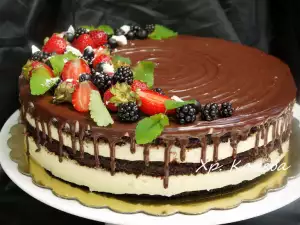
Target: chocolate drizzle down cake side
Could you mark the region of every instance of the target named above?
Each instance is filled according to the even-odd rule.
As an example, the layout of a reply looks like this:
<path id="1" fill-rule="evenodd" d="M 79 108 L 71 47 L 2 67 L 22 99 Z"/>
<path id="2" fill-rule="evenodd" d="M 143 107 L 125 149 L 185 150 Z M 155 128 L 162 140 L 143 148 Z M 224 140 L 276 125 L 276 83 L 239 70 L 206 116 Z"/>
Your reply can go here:
<path id="1" fill-rule="evenodd" d="M 19 84 L 22 120 L 27 130 L 26 140 L 28 154 L 39 164 L 55 176 L 72 183 L 87 187 L 92 191 L 119 194 L 173 196 L 185 193 L 217 189 L 239 184 L 245 181 L 250 181 L 266 173 L 265 164 L 276 165 L 282 160 L 288 151 L 291 130 L 292 112 L 296 94 L 296 89 L 288 67 L 279 60 L 258 50 L 222 40 L 181 35 L 174 35 L 165 39 L 157 40 L 157 36 L 149 34 L 149 38 L 142 40 L 129 40 L 126 46 L 118 35 L 119 46 L 113 45 L 109 57 L 121 59 L 129 58 L 131 62 L 112 62 L 114 69 L 110 78 L 109 66 L 103 66 L 107 56 L 103 51 L 99 54 L 96 46 L 92 46 L 95 55 L 90 64 L 91 69 L 83 82 L 74 85 L 76 90 L 80 89 L 80 95 L 73 94 L 72 105 L 67 101 L 60 104 L 53 104 L 53 94 L 50 90 L 40 95 L 33 94 L 32 78 L 28 79 L 22 74 L 19 80 Z M 134 87 L 137 71 L 135 69 L 132 82 L 129 69 L 118 70 L 119 66 L 138 65 L 140 61 L 154 62 L 155 67 L 151 90 L 132 89 L 139 97 L 135 104 L 131 108 L 126 105 L 129 115 L 139 112 L 139 120 L 132 122 L 121 121 L 120 112 L 121 102 L 118 106 L 118 112 L 113 113 L 114 108 L 105 100 L 106 90 L 102 93 L 102 88 L 121 82 Z M 161 99 L 184 101 L 196 99 L 202 103 L 198 114 L 194 114 L 193 104 L 187 109 L 173 110 L 164 110 L 169 119 L 167 125 L 163 124 L 164 129 L 147 143 L 141 143 L 137 125 L 149 117 L 149 111 L 159 111 L 160 103 L 154 104 L 145 101 L 150 95 L 154 100 Z M 79 88 L 90 79 L 100 91 L 104 103 L 110 111 L 112 123 L 108 126 L 97 126 L 99 120 L 95 121 L 87 111 L 78 112 L 78 103 L 74 105 L 74 95 L 83 96 L 87 87 Z M 225 102 L 230 102 L 234 110 L 228 112 L 220 106 Z M 142 138 L 147 138 L 154 132 L 151 126 L 142 134 Z M 164 90 L 157 99 L 152 89 L 157 88 Z M 71 43 L 76 48 L 82 48 L 77 39 Z M 220 108 L 214 109 L 205 105 L 213 102 Z M 190 110 L 192 123 L 183 110 Z M 176 120 L 178 116 L 185 119 L 184 125 Z M 98 65 L 93 65 L 99 56 L 103 57 Z M 70 75 L 62 71 L 62 78 Z"/>

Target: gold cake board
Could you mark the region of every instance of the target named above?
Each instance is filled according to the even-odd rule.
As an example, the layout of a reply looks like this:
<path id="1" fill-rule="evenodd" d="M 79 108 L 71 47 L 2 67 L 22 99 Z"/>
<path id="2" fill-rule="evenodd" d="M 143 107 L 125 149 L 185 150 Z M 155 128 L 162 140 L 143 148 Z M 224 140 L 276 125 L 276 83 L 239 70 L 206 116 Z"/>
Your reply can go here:
<path id="1" fill-rule="evenodd" d="M 26 155 L 24 144 L 24 128 L 22 124 L 18 124 L 13 126 L 10 131 L 12 136 L 8 141 L 8 145 L 11 149 L 10 156 L 12 160 L 18 164 L 19 171 L 25 175 L 31 176 L 34 183 L 42 188 L 46 188 L 52 190 L 53 194 L 61 198 L 72 200 L 76 200 L 85 206 L 97 208 L 108 208 L 116 212 L 123 213 L 134 213 L 141 212 L 152 215 L 161 216 L 171 215 L 175 213 L 192 214 L 201 214 L 213 209 L 224 210 L 233 208 L 238 206 L 243 202 L 250 202 L 257 201 L 265 197 L 269 191 L 277 191 L 285 187 L 289 179 L 297 177 L 300 171 L 300 154 L 297 154 L 297 146 L 300 147 L 300 138 L 299 121 L 294 118 L 292 129 L 293 130 L 290 141 L 289 153 L 282 163 L 286 163 L 286 167 L 290 166 L 289 170 L 282 170 L 269 173 L 253 181 L 239 186 L 235 188 L 228 188 L 218 192 L 201 194 L 196 196 L 188 196 L 180 198 L 170 199 L 153 199 L 138 197 L 128 197 L 102 194 L 88 191 L 87 189 L 76 186 L 57 178 L 51 175 L 36 162 Z"/>

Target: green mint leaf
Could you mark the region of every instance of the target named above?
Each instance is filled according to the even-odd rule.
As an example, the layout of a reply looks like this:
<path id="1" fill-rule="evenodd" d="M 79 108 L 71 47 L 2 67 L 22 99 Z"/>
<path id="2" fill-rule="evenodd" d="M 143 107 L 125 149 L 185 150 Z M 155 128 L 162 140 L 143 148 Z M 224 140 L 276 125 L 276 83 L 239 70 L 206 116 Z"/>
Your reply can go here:
<path id="1" fill-rule="evenodd" d="M 90 30 L 94 30 L 95 28 L 95 27 L 91 25 L 92 26 L 84 25 L 79 27 L 84 28 Z"/>
<path id="2" fill-rule="evenodd" d="M 103 31 L 109 35 L 113 35 L 114 34 L 114 30 L 108 25 L 101 25 L 97 27 L 97 30 L 99 30 Z"/>
<path id="3" fill-rule="evenodd" d="M 170 110 L 175 109 L 181 107 L 185 105 L 192 104 L 196 104 L 196 100 L 182 101 L 168 100 L 167 99 L 164 103 L 167 110 Z"/>
<path id="4" fill-rule="evenodd" d="M 158 40 L 166 39 L 177 36 L 177 32 L 175 32 L 163 26 L 159 25 L 155 25 L 155 27 L 154 31 L 150 34 L 147 36 L 151 39 Z"/>
<path id="5" fill-rule="evenodd" d="M 152 87 L 154 83 L 154 71 L 155 65 L 153 62 L 149 61 L 141 61 L 133 68 L 134 78 L 135 80 L 139 80 L 146 83 L 148 87 Z"/>
<path id="6" fill-rule="evenodd" d="M 131 63 L 131 62 L 130 58 L 123 57 L 119 55 L 113 55 L 112 59 L 112 63 L 115 64 L 124 63 L 130 65 Z"/>
<path id="7" fill-rule="evenodd" d="M 70 52 L 65 53 L 67 54 L 59 55 L 55 55 L 50 58 L 50 62 L 53 69 L 53 71 L 56 76 L 60 76 L 60 74 L 62 71 L 65 63 L 70 60 L 78 58 L 77 56 Z"/>
<path id="8" fill-rule="evenodd" d="M 169 120 L 168 116 L 164 115 L 166 114 L 161 114 L 160 117 L 160 122 L 161 126 L 165 127 L 169 125 Z"/>
<path id="9" fill-rule="evenodd" d="M 34 95 L 42 95 L 45 93 L 55 85 L 59 78 L 58 77 L 54 78 L 51 77 L 48 70 L 42 67 L 39 68 L 32 71 L 32 75 L 30 79 L 30 86 L 31 94 Z"/>
<path id="10" fill-rule="evenodd" d="M 92 90 L 90 96 L 90 101 L 89 105 L 90 115 L 91 117 L 98 126 L 107 126 L 114 123 L 114 122 L 110 114 L 107 109 L 102 100 L 99 92 L 94 90 Z"/>
<path id="11" fill-rule="evenodd" d="M 164 114 L 157 114 L 150 117 L 145 118 L 142 120 L 138 122 L 135 132 L 136 142 L 138 144 L 145 144 L 150 143 L 154 140 L 161 134 L 165 127 L 169 125 L 169 121 L 168 117 Z"/>

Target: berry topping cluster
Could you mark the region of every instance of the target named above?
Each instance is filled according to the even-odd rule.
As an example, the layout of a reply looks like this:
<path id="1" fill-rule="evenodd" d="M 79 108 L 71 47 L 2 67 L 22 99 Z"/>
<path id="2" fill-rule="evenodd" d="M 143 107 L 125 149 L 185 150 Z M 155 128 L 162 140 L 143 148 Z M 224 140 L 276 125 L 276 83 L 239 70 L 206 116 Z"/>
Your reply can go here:
<path id="1" fill-rule="evenodd" d="M 142 39 L 150 38 L 156 40 L 174 37 L 178 34 L 160 25 L 149 24 L 144 27 L 136 25 L 126 25 L 114 30 L 106 25 L 96 27 L 79 27 L 75 29 L 71 26 L 66 32 L 53 34 L 50 38 L 46 38 L 41 50 L 34 46 L 32 47 L 33 53 L 31 57 L 22 69 L 22 74 L 29 82 L 32 95 L 42 95 L 47 92 L 53 96 L 53 104 L 72 104 L 74 109 L 79 112 L 90 112 L 90 116 L 98 126 L 107 126 L 113 124 L 115 119 L 125 123 L 138 122 L 137 130 L 137 137 L 140 130 L 145 130 L 148 125 L 150 129 L 158 129 L 159 131 L 149 132 L 154 138 L 162 132 L 163 128 L 169 124 L 169 118 L 182 125 L 196 122 L 200 120 L 211 121 L 220 118 L 231 117 L 234 111 L 230 102 L 220 104 L 212 103 L 202 105 L 196 100 L 184 101 L 175 96 L 171 98 L 161 87 L 154 87 L 154 72 L 155 64 L 150 61 L 140 61 L 135 65 L 131 65 L 130 59 L 116 54 L 115 48 L 127 44 L 127 40 Z M 137 138 L 137 144 L 144 142 Z M 153 140 L 151 136 L 149 143 Z"/>
<path id="2" fill-rule="evenodd" d="M 223 103 L 219 105 L 215 103 L 209 103 L 202 106 L 201 105 L 199 101 L 194 102 L 196 103 L 191 104 L 187 104 L 183 106 L 176 108 L 176 119 L 179 124 L 184 124 L 191 123 L 195 122 L 197 118 L 196 116 L 199 114 L 199 120 L 208 121 L 210 121 L 215 120 L 219 118 L 223 118 L 232 116 L 233 112 L 232 106 L 231 103 L 227 102 Z"/>

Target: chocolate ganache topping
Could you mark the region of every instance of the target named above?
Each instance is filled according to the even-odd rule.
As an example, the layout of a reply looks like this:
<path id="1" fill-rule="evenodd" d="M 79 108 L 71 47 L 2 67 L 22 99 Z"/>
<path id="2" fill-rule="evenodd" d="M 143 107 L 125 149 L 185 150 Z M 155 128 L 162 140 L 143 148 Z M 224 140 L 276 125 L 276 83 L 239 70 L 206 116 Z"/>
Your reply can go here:
<path id="1" fill-rule="evenodd" d="M 278 59 L 256 49 L 225 41 L 216 39 L 179 35 L 178 37 L 160 41 L 148 39 L 144 40 L 136 40 L 117 50 L 116 54 L 129 57 L 134 65 L 139 61 L 148 60 L 155 62 L 155 86 L 163 89 L 167 95 L 171 96 L 175 95 L 185 100 L 197 99 L 203 104 L 210 102 L 222 103 L 230 101 L 235 109 L 234 115 L 229 118 L 222 118 L 212 121 L 197 121 L 190 125 L 183 126 L 171 122 L 170 126 L 166 127 L 161 137 L 197 137 L 201 134 L 209 133 L 222 134 L 233 130 L 242 131 L 261 124 L 274 117 L 280 116 L 285 109 L 294 101 L 296 94 L 296 89 L 288 66 Z M 37 115 L 41 120 L 48 121 L 53 118 L 65 123 L 72 121 L 78 121 L 81 126 L 90 127 L 92 133 L 96 136 L 110 136 L 121 137 L 125 134 L 134 135 L 136 124 L 127 124 L 119 122 L 115 118 L 115 123 L 110 127 L 97 127 L 87 114 L 77 112 L 66 104 L 56 105 L 51 103 L 52 95 L 31 96 L 28 82 L 20 77 L 20 100 L 26 109 L 33 102 L 34 108 L 33 116 Z"/>

